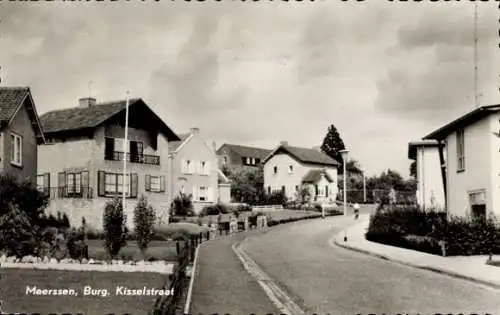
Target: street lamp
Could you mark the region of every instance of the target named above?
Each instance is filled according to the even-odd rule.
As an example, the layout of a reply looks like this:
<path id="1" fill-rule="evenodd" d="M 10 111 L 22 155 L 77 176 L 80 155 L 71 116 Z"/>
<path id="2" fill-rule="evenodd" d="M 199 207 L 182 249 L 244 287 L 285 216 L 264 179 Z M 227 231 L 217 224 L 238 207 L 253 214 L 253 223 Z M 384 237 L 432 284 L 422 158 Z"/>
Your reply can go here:
<path id="1" fill-rule="evenodd" d="M 346 189 L 347 183 L 346 178 L 347 180 L 347 175 L 346 166 L 348 154 L 349 150 L 345 149 L 340 151 L 339 152 L 343 160 L 343 186 L 344 212 L 344 216 L 347 216 L 347 193 Z M 345 228 L 344 242 L 345 241 L 347 241 L 347 233 Z"/>

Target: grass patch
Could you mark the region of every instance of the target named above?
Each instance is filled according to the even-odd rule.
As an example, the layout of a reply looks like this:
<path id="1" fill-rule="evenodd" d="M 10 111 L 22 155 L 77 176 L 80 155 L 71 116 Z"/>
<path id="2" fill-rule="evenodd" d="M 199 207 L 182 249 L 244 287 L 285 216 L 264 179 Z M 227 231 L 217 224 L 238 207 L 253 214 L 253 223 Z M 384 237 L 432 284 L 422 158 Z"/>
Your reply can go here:
<path id="1" fill-rule="evenodd" d="M 3 302 L 2 311 L 13 312 L 49 314 L 54 313 L 61 314 L 65 313 L 100 314 L 145 314 L 152 311 L 155 300 L 154 296 L 125 296 L 115 295 L 116 286 L 126 286 L 132 288 L 161 288 L 166 278 L 155 273 L 102 272 L 94 271 L 75 271 L 12 269 L 2 269 L 2 289 L 1 298 Z M 36 286 L 42 289 L 47 288 L 61 289 L 66 288 L 76 290 L 78 296 L 40 296 L 26 295 L 26 286 Z M 83 296 L 83 288 L 88 285 L 96 289 L 107 289 L 111 295 L 106 297 L 98 296 Z"/>
<path id="2" fill-rule="evenodd" d="M 145 259 L 145 260 L 163 260 L 172 261 L 176 260 L 177 255 L 176 252 L 176 245 L 174 241 L 152 241 L 147 249 L 145 258 L 142 255 L 137 245 L 136 241 L 127 241 L 127 245 L 120 250 L 118 257 L 123 260 L 132 260 L 137 261 Z M 104 240 L 89 240 L 87 241 L 89 248 L 89 258 L 96 260 L 105 260 L 109 259 L 108 255 L 104 246 Z"/>

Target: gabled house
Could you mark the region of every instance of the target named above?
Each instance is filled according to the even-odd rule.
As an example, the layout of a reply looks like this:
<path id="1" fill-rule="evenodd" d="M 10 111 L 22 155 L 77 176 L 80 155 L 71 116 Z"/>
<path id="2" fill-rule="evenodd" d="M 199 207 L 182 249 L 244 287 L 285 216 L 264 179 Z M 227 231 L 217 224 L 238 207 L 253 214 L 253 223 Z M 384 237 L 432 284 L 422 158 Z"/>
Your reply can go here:
<path id="1" fill-rule="evenodd" d="M 326 203 L 333 202 L 336 200 L 338 192 L 337 183 L 337 171 L 340 163 L 330 157 L 317 149 L 313 148 L 305 148 L 289 146 L 287 142 L 280 142 L 282 143 L 264 159 L 264 186 L 269 194 L 280 189 L 291 200 L 295 200 L 301 197 L 300 195 L 301 189 L 305 187 L 309 192 L 311 202 Z"/>
<path id="2" fill-rule="evenodd" d="M 171 172 L 172 176 L 170 191 L 174 192 L 172 198 L 181 193 L 191 195 L 195 213 L 199 213 L 204 206 L 215 203 L 219 201 L 219 184 L 220 172 L 217 166 L 217 158 L 214 146 L 210 147 L 201 135 L 198 128 L 191 128 L 189 133 L 179 135 L 181 140 L 169 143 L 169 151 L 172 168 Z"/>
<path id="3" fill-rule="evenodd" d="M 223 168 L 227 167 L 231 170 L 252 169 L 263 166 L 263 162 L 266 157 L 271 153 L 271 150 L 261 148 L 238 145 L 230 144 L 224 144 L 217 150 L 217 154 L 219 162 L 219 168 L 223 169 Z"/>
<path id="4" fill-rule="evenodd" d="M 50 196 L 49 212 L 59 211 L 67 214 L 72 225 L 80 225 L 83 216 L 89 225 L 101 230 L 103 213 L 106 202 L 115 197 L 121 197 L 125 188 L 127 224 L 132 227 L 133 211 L 138 199 L 143 193 L 155 209 L 160 220 L 167 222 L 170 203 L 168 184 L 170 169 L 168 157 L 168 142 L 180 139 L 151 109 L 141 98 L 130 99 L 129 106 L 128 141 L 124 143 L 125 110 L 126 100 L 98 104 L 94 98 L 81 98 L 78 107 L 52 111 L 44 114 L 40 118 L 47 141 L 38 147 L 39 176 Z M 123 177 L 124 144 L 126 148 L 127 174 Z"/>
<path id="5" fill-rule="evenodd" d="M 408 158 L 416 162 L 417 200 L 418 205 L 424 209 L 444 210 L 445 206 L 445 201 L 444 190 L 439 159 L 439 143 L 434 140 L 411 141 L 408 146 Z"/>
<path id="6" fill-rule="evenodd" d="M 29 181 L 36 185 L 37 175 L 37 152 L 38 144 L 43 144 L 45 140 L 43 132 L 32 95 L 28 87 L 0 87 L 0 173 L 9 174 L 21 181 Z"/>
<path id="7" fill-rule="evenodd" d="M 480 107 L 456 119 L 431 133 L 422 139 L 427 140 L 436 140 L 439 144 L 439 161 L 441 169 L 447 212 L 454 215 L 464 215 L 468 214 L 474 217 L 485 216 L 489 211 L 500 215 L 500 105 L 490 105 Z"/>

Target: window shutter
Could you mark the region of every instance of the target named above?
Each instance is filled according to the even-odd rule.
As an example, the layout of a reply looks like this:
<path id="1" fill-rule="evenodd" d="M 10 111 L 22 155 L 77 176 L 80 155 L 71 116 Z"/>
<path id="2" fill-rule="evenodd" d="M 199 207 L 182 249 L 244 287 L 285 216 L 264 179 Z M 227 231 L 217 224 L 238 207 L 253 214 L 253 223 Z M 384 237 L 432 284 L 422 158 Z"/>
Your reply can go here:
<path id="1" fill-rule="evenodd" d="M 161 192 L 165 192 L 165 176 L 160 176 L 160 190 Z"/>
<path id="2" fill-rule="evenodd" d="M 145 190 L 149 192 L 150 190 L 151 192 L 151 175 L 145 175 Z"/>
<path id="3" fill-rule="evenodd" d="M 205 170 L 205 174 L 210 175 L 211 173 L 211 166 L 210 161 L 206 161 Z"/>
<path id="4" fill-rule="evenodd" d="M 105 194 L 105 172 L 103 171 L 98 171 L 98 196 L 104 196 Z"/>
<path id="5" fill-rule="evenodd" d="M 50 188 L 50 173 L 45 173 L 43 179 L 44 183 L 43 184 L 46 189 Z"/>
<path id="6" fill-rule="evenodd" d="M 58 175 L 58 193 L 59 197 L 64 197 L 66 192 L 66 173 L 64 172 L 59 172 Z"/>
<path id="7" fill-rule="evenodd" d="M 138 195 L 138 177 L 137 173 L 132 173 L 134 174 L 130 174 L 131 178 L 131 184 L 130 188 L 131 190 L 130 195 L 132 198 L 136 198 Z"/>

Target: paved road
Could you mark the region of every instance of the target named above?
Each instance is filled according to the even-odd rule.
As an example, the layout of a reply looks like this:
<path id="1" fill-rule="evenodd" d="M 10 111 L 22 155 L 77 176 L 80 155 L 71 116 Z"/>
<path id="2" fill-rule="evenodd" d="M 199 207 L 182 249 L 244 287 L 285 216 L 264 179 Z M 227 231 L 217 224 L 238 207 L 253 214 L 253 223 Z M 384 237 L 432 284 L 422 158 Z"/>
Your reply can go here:
<path id="1" fill-rule="evenodd" d="M 457 313 L 500 314 L 500 291 L 477 285 L 473 283 L 428 271 L 415 269 L 384 260 L 330 245 L 327 240 L 335 233 L 354 222 L 352 218 L 338 217 L 331 217 L 324 220 L 305 221 L 278 226 L 263 235 L 250 238 L 243 248 L 261 268 L 279 283 L 307 313 L 350 315 L 348 314 L 390 314 L 403 313 L 413 314 Z"/>

